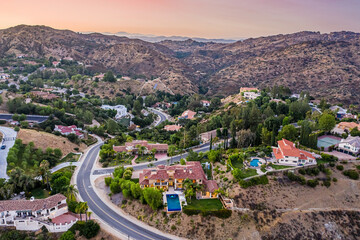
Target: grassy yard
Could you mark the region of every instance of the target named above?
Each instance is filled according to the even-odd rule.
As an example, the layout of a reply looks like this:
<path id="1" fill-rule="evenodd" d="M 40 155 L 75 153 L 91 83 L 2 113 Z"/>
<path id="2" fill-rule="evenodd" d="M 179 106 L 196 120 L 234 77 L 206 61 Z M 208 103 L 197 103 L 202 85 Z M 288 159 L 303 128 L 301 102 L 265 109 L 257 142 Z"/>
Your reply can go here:
<path id="1" fill-rule="evenodd" d="M 275 164 L 271 165 L 272 168 L 276 170 L 287 169 L 288 168 L 292 168 L 293 166 L 278 165 L 273 165 Z"/>
<path id="2" fill-rule="evenodd" d="M 33 189 L 31 192 L 33 197 L 34 195 L 35 199 L 43 199 L 48 197 L 49 196 L 49 192 L 41 188 L 35 188 L 37 189 Z"/>
<path id="3" fill-rule="evenodd" d="M 210 211 L 214 211 L 218 210 L 223 209 L 223 206 L 220 200 L 218 199 L 204 199 L 196 200 L 198 199 L 194 199 L 184 208 L 198 210 Z"/>
<path id="4" fill-rule="evenodd" d="M 236 178 L 239 179 L 243 179 L 253 176 L 257 175 L 257 173 L 256 169 L 253 169 L 249 168 L 245 170 L 238 170 L 240 171 L 236 173 Z"/>
<path id="5" fill-rule="evenodd" d="M 134 161 L 137 163 L 141 163 L 155 161 L 155 157 L 154 159 L 153 155 L 145 155 L 141 156 L 137 156 L 139 157 Z"/>

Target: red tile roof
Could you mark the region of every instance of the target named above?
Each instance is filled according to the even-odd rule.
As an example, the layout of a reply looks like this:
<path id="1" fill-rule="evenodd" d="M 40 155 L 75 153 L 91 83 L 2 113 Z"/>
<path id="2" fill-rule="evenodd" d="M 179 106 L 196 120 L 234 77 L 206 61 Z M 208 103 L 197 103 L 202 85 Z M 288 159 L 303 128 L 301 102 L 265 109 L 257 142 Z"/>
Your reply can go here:
<path id="1" fill-rule="evenodd" d="M 310 153 L 296 148 L 294 143 L 288 140 L 284 139 L 283 139 L 279 141 L 278 142 L 278 148 L 274 148 L 273 151 L 276 158 L 276 159 L 280 159 L 284 158 L 284 156 L 298 157 L 300 159 L 305 159 L 309 158 L 314 159 L 316 158 Z"/>
<path id="2" fill-rule="evenodd" d="M 23 210 L 36 211 L 46 209 L 50 209 L 58 205 L 58 202 L 60 202 L 67 199 L 66 198 L 65 196 L 61 194 L 57 194 L 44 199 L 36 199 L 32 201 L 30 200 L 10 200 L 0 201 L 0 211 L 18 211 Z"/>
<path id="3" fill-rule="evenodd" d="M 182 127 L 178 125 L 167 125 L 163 128 L 167 131 L 179 131 Z"/>
<path id="4" fill-rule="evenodd" d="M 196 112 L 189 110 L 185 110 L 187 111 L 184 111 L 180 117 L 180 118 L 189 119 L 193 119 L 196 114 Z"/>

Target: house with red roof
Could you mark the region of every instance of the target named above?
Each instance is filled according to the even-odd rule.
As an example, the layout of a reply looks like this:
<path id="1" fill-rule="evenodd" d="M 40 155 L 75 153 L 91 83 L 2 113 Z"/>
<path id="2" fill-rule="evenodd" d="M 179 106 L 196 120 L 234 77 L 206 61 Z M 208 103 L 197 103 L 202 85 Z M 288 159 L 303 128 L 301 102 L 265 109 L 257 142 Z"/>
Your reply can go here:
<path id="1" fill-rule="evenodd" d="M 278 148 L 273 148 L 273 152 L 277 162 L 278 163 L 282 165 L 297 166 L 303 165 L 316 164 L 316 158 L 310 153 L 306 151 L 296 148 L 294 143 L 285 139 L 281 139 L 283 140 L 278 141 Z"/>
<path id="2" fill-rule="evenodd" d="M 189 110 L 187 110 L 183 112 L 181 116 L 177 117 L 180 119 L 190 119 L 190 120 L 194 118 L 196 114 L 196 112 Z"/>
<path id="3" fill-rule="evenodd" d="M 55 125 L 54 131 L 60 132 L 61 134 L 66 136 L 73 133 L 73 134 L 77 135 L 80 139 L 84 138 L 84 134 L 82 133 L 82 129 L 77 127 L 76 125 L 67 126 L 59 125 Z"/>
<path id="4" fill-rule="evenodd" d="M 168 144 L 161 144 L 157 143 L 153 144 L 148 143 L 146 140 L 135 140 L 131 142 L 126 142 L 124 146 L 113 146 L 113 150 L 116 152 L 126 152 L 134 154 L 137 154 L 140 146 L 145 147 L 145 154 L 150 153 L 152 149 L 156 149 L 156 153 L 167 153 L 168 149 Z"/>
<path id="5" fill-rule="evenodd" d="M 203 107 L 209 107 L 211 103 L 209 102 L 211 101 L 206 100 L 202 100 L 200 101 Z"/>
<path id="6" fill-rule="evenodd" d="M 175 190 L 184 190 L 184 182 L 187 178 L 193 182 L 203 186 L 202 191 L 197 192 L 196 196 L 198 199 L 205 198 L 217 198 L 218 196 L 215 190 L 217 190 L 218 186 L 215 180 L 208 180 L 204 172 L 200 162 L 194 161 L 190 161 L 183 165 L 176 165 L 170 166 L 160 165 L 153 169 L 147 169 L 143 170 L 143 172 L 139 174 L 139 183 L 142 188 L 150 187 L 154 187 L 166 191 L 172 188 Z"/>
<path id="7" fill-rule="evenodd" d="M 18 230 L 29 231 L 36 231 L 40 229 L 44 226 L 51 232 L 65 232 L 78 221 L 78 216 L 68 212 L 68 207 L 65 196 L 61 194 L 57 194 L 44 199 L 17 200 L 8 200 L 0 201 L 0 226 L 7 227 L 14 227 Z"/>
<path id="8" fill-rule="evenodd" d="M 165 127 L 164 125 L 164 130 L 169 131 L 179 131 L 182 127 L 179 125 L 166 125 Z"/>

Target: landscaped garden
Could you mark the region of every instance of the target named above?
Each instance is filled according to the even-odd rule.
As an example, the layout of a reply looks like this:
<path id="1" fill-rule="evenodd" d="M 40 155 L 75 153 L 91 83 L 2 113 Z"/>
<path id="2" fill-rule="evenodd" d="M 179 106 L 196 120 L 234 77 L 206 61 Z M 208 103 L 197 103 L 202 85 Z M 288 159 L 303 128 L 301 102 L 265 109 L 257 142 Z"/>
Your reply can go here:
<path id="1" fill-rule="evenodd" d="M 155 155 L 150 154 L 148 155 L 146 155 L 138 156 L 135 161 L 137 163 L 141 163 L 154 161 L 158 160 L 153 156 Z"/>
<path id="2" fill-rule="evenodd" d="M 278 170 L 290 168 L 294 167 L 292 166 L 278 165 L 273 164 L 271 165 L 270 165 L 273 169 Z"/>

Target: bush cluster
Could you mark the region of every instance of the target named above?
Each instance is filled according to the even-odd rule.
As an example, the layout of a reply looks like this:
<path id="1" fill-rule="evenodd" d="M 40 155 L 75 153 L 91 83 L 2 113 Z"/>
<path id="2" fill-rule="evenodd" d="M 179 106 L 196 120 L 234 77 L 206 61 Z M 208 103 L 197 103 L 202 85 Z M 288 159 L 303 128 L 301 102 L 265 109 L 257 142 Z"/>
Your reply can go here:
<path id="1" fill-rule="evenodd" d="M 359 173 L 355 170 L 352 169 L 350 170 L 343 171 L 343 174 L 351 179 L 356 180 L 360 179 L 359 178 Z"/>
<path id="2" fill-rule="evenodd" d="M 265 185 L 269 183 L 268 179 L 266 175 L 264 175 L 262 176 L 253 178 L 246 181 L 245 180 L 241 180 L 240 182 L 240 186 L 244 188 L 246 188 L 257 185 Z"/>
<path id="3" fill-rule="evenodd" d="M 200 210 L 196 209 L 192 209 L 184 207 L 183 210 L 183 212 L 187 215 L 191 216 L 192 215 L 196 215 L 200 214 L 202 216 L 214 216 L 219 218 L 223 218 L 223 219 L 231 217 L 232 211 L 227 209 L 223 209 L 212 211 Z"/>

